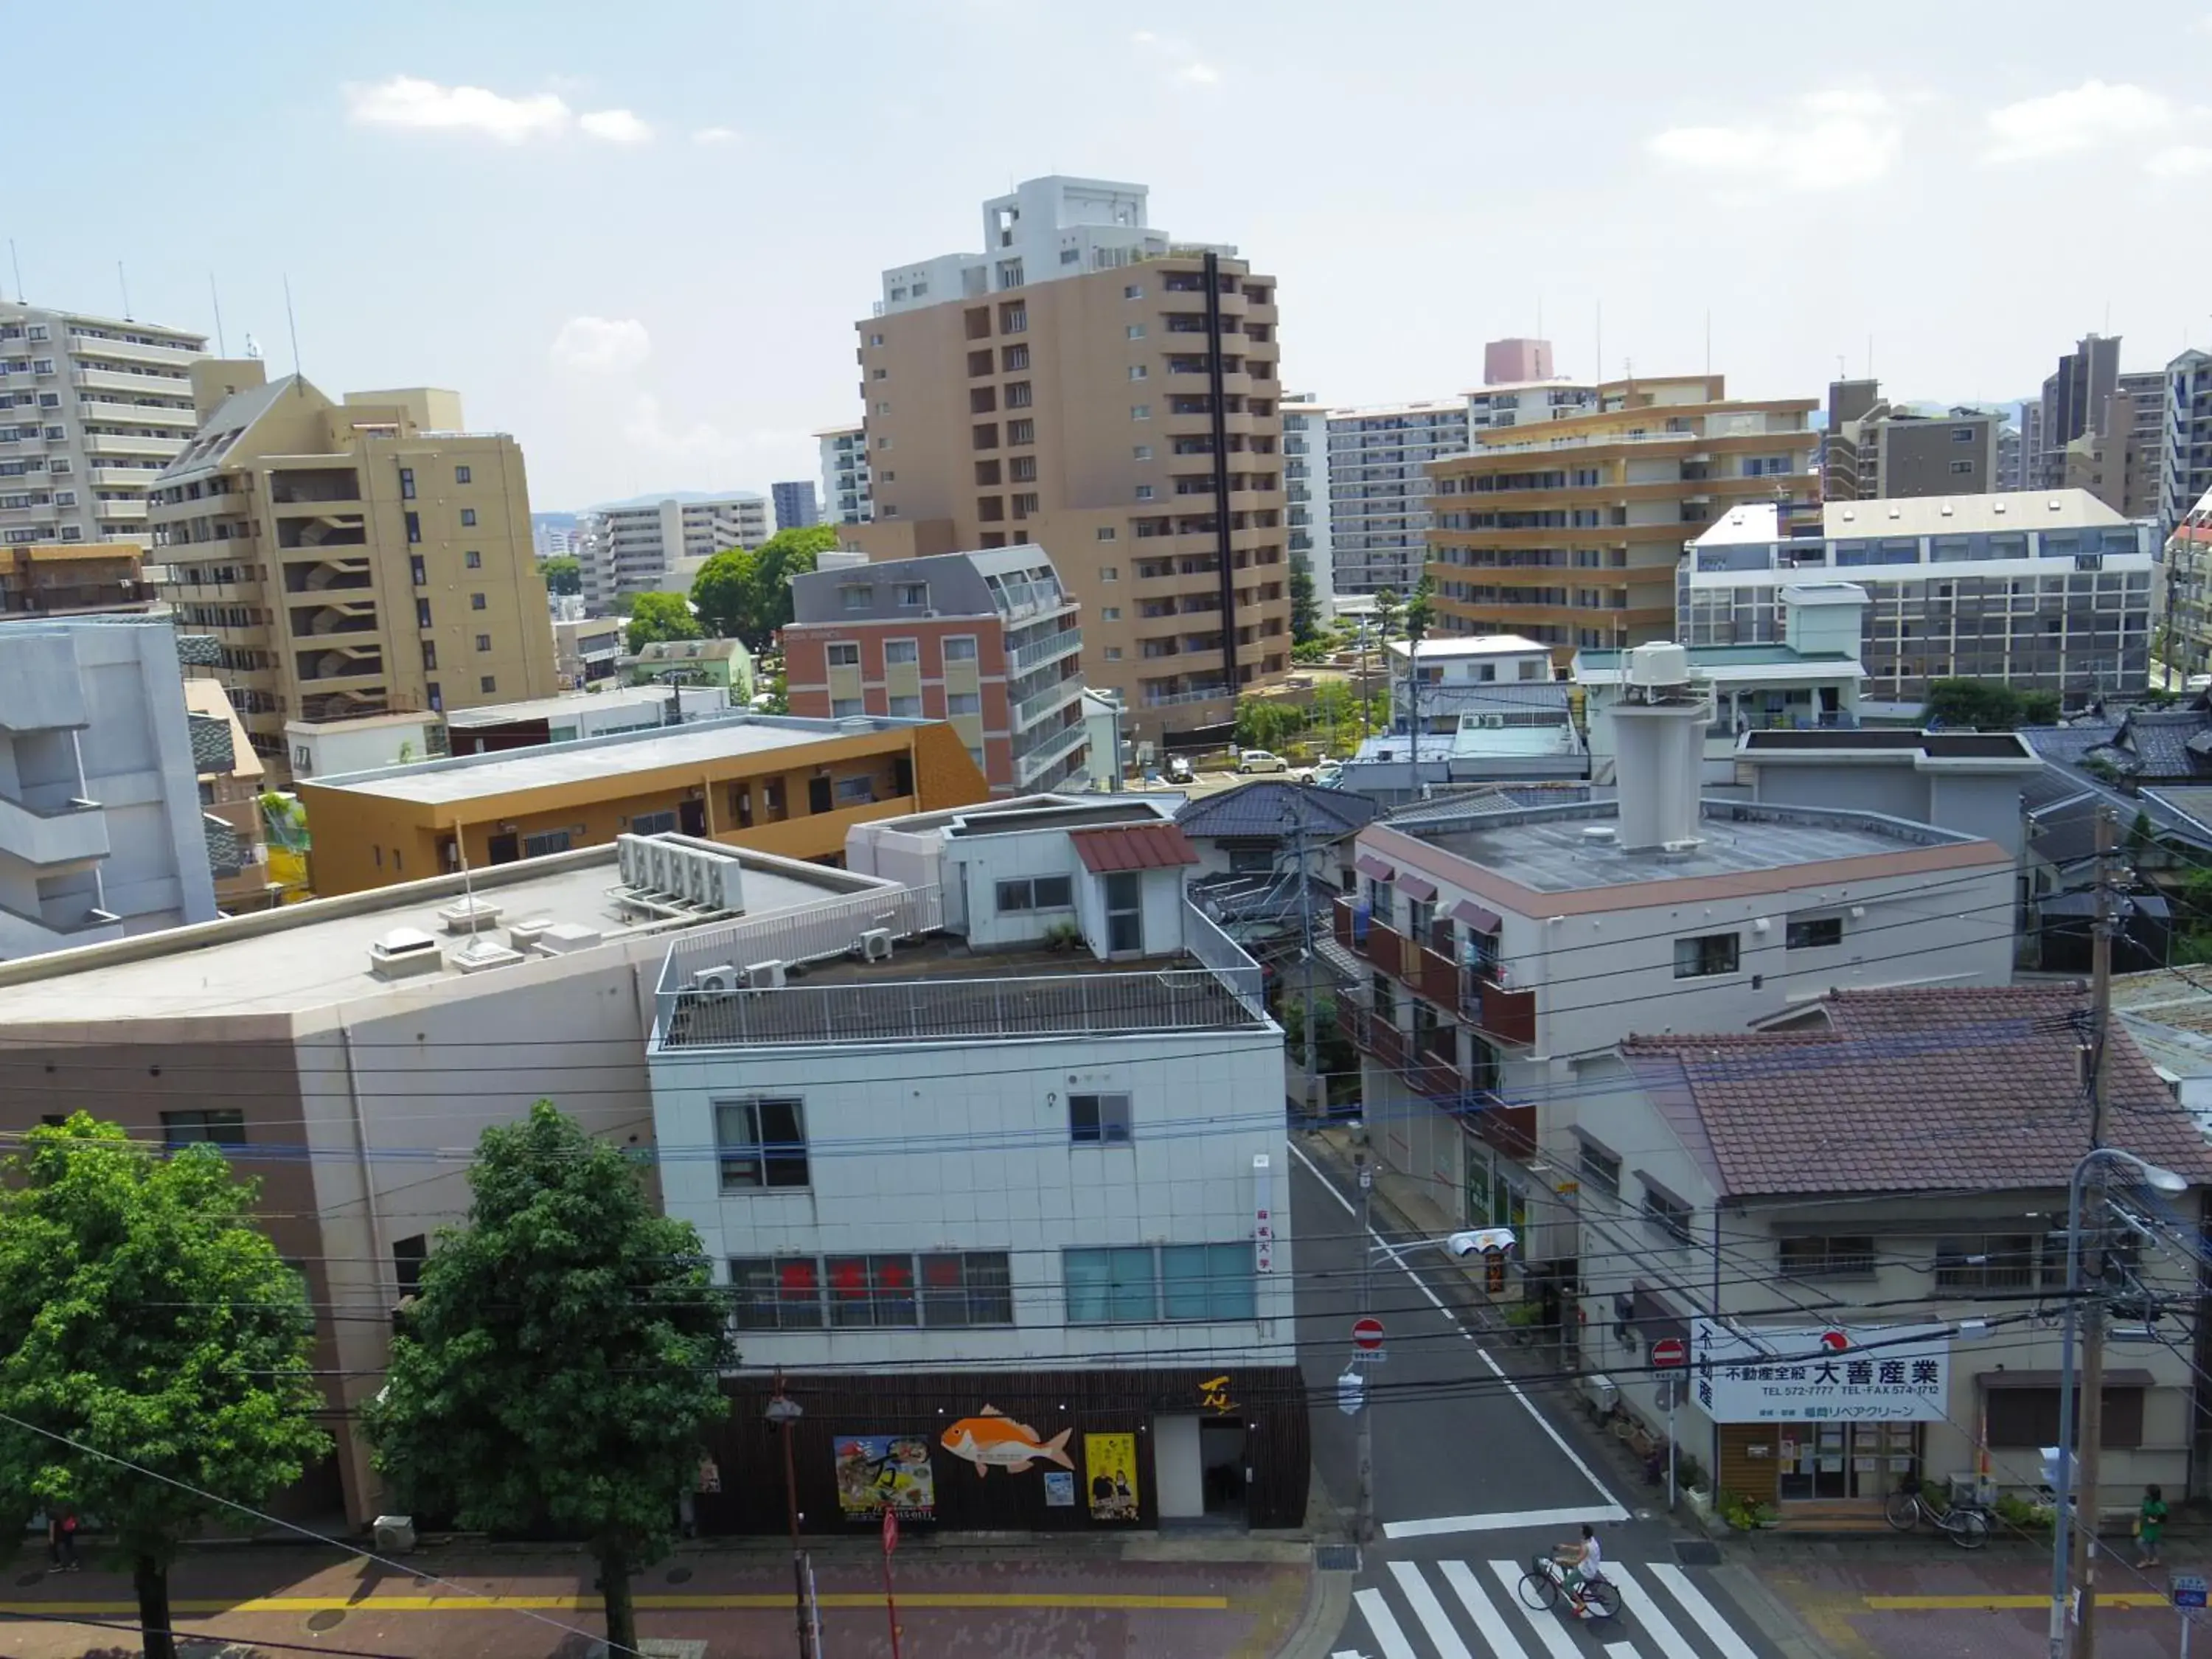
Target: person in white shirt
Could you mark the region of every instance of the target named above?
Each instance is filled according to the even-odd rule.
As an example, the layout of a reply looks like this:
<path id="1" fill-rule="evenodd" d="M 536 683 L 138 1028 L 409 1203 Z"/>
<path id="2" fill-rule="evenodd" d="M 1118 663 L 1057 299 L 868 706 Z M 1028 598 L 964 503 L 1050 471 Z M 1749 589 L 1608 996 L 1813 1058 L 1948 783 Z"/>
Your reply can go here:
<path id="1" fill-rule="evenodd" d="M 1576 1616 L 1588 1617 L 1588 1609 L 1582 1601 L 1583 1589 L 1601 1576 L 1601 1552 L 1592 1525 L 1585 1522 L 1580 1528 L 1580 1540 L 1561 1545 L 1559 1558 L 1565 1571 L 1564 1585 L 1575 1603 Z"/>

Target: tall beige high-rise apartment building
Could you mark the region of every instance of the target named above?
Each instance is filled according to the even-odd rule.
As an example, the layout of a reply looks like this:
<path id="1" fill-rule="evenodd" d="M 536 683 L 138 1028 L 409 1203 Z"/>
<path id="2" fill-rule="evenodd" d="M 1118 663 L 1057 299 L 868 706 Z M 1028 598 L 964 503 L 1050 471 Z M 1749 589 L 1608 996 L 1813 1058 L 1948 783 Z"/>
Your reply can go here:
<path id="1" fill-rule="evenodd" d="M 1815 399 L 1730 400 L 1720 374 L 1629 380 L 1601 383 L 1593 411 L 1546 421 L 1538 430 L 1501 427 L 1474 432 L 1469 453 L 1432 460 L 1428 574 L 1434 579 L 1438 632 L 1449 634 L 1516 634 L 1548 644 L 1561 667 L 1578 647 L 1615 647 L 1674 636 L 1677 572 L 1687 544 L 1733 507 L 1750 501 L 1818 514 L 1821 478 L 1813 469 L 1817 435 L 1808 426 Z"/>
<path id="2" fill-rule="evenodd" d="M 1237 690 L 1277 680 L 1288 670 L 1290 646 L 1275 284 L 1228 247 L 1182 243 L 1146 223 L 1146 189 L 1135 185 L 1051 176 L 983 204 L 986 252 L 955 254 L 886 271 L 876 313 L 856 325 L 875 521 L 841 526 L 842 543 L 879 560 L 1023 544 L 1042 544 L 1082 607 L 1085 680 L 1120 693 L 1132 737 L 1229 720 Z"/>
<path id="3" fill-rule="evenodd" d="M 149 501 L 152 532 L 179 627 L 218 639 L 221 678 L 256 750 L 277 778 L 289 776 L 283 724 L 416 710 L 436 711 L 552 695 L 558 686 L 545 587 L 533 556 L 523 453 L 508 434 L 464 432 L 459 395 L 429 387 L 350 393 L 337 403 L 295 374 L 269 383 L 260 361 L 206 359 L 191 370 L 201 425 L 193 439 L 159 476 Z"/>

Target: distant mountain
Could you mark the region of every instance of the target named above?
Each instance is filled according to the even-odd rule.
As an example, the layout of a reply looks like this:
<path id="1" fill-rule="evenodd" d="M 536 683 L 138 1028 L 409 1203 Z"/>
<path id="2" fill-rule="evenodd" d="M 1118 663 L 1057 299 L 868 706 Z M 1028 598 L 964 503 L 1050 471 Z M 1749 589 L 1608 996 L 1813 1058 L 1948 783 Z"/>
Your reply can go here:
<path id="1" fill-rule="evenodd" d="M 533 530 L 551 530 L 574 532 L 578 521 L 579 514 L 568 512 L 533 512 L 530 516 Z"/>

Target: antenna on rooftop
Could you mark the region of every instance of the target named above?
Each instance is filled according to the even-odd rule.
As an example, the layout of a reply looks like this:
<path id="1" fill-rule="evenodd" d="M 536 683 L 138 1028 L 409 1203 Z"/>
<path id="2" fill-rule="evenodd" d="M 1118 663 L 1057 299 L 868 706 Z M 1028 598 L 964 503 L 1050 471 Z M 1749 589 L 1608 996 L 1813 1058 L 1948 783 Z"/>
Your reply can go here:
<path id="1" fill-rule="evenodd" d="M 23 286 L 15 242 L 12 237 L 9 240 L 9 249 L 19 304 L 27 302 L 27 296 Z"/>
<path id="2" fill-rule="evenodd" d="M 287 319 L 294 359 L 293 377 L 298 390 L 301 372 L 300 356 L 293 302 L 287 274 L 283 278 L 283 286 Z"/>
<path id="3" fill-rule="evenodd" d="M 129 321 L 133 319 L 124 264 L 119 258 L 117 263 L 118 283 L 121 293 L 124 320 Z"/>
<path id="4" fill-rule="evenodd" d="M 214 274 L 211 270 L 209 276 L 211 300 L 218 346 L 218 356 L 227 357 L 228 354 L 220 307 L 220 301 Z"/>

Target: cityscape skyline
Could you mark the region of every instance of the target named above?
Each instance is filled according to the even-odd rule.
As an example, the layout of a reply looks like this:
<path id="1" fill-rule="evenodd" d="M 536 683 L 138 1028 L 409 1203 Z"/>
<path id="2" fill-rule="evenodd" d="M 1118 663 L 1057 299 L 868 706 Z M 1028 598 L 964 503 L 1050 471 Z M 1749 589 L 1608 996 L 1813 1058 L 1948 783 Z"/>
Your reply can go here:
<path id="1" fill-rule="evenodd" d="M 1156 222 L 1233 243 L 1285 285 L 1285 386 L 1341 406 L 1451 396 L 1480 382 L 1480 343 L 1509 333 L 1553 338 L 1563 374 L 1724 373 L 1744 397 L 1815 395 L 1838 368 L 1880 375 L 1901 401 L 2007 401 L 2031 395 L 2051 358 L 2087 331 L 2121 335 L 2129 369 L 2154 368 L 2212 330 L 2189 281 L 2209 233 L 2177 207 L 2212 167 L 2212 116 L 2188 94 L 2212 47 L 2202 7 L 2171 4 L 2116 13 L 2090 41 L 2057 6 L 2022 7 L 1998 41 L 1971 17 L 1911 13 L 1916 52 L 1902 69 L 1879 6 L 1850 42 L 1823 42 L 1823 76 L 1799 94 L 1765 91 L 1778 37 L 1704 31 L 1693 81 L 1650 73 L 1686 34 L 1680 15 L 1631 16 L 1589 38 L 1542 17 L 1473 18 L 1416 5 L 1374 20 L 1352 62 L 1332 50 L 1329 13 L 1288 3 L 1262 36 L 1200 22 L 1025 15 L 1025 40 L 1062 85 L 1014 144 L 988 123 L 946 123 L 921 94 L 1002 39 L 1004 8 L 978 0 L 922 12 L 863 9 L 853 22 L 670 6 L 595 44 L 584 76 L 556 6 L 528 31 L 507 4 L 452 16 L 404 4 L 366 21 L 333 15 L 253 32 L 247 63 L 286 94 L 197 110 L 195 144 L 254 160 L 220 186 L 238 211 L 209 217 L 204 191 L 155 191 L 102 236 L 74 227 L 66 173 L 27 179 L 11 195 L 9 292 L 80 311 L 131 314 L 243 346 L 249 332 L 273 362 L 321 380 L 465 386 L 481 418 L 526 442 L 547 507 L 811 475 L 817 429 L 858 418 L 848 343 L 885 267 L 972 240 L 973 201 L 1007 179 L 1058 173 L 1148 184 Z M 1464 109 L 1467 65 L 1494 59 L 1556 69 L 1482 88 L 1485 131 L 1546 137 L 1540 167 L 1409 167 L 1389 159 L 1415 123 Z M 2023 232 L 2040 204 L 2082 191 L 2160 226 L 2160 253 L 2112 277 L 2109 262 L 2039 259 Z M 1193 167 L 1191 155 L 1243 130 L 1255 106 L 1334 109 L 1348 142 L 1273 173 Z M 288 238 L 292 212 L 342 177 L 359 213 L 425 252 L 398 282 L 378 259 L 325 259 Z M 685 223 L 686 258 L 569 259 L 547 214 L 617 201 L 625 220 Z M 733 95 L 723 66 L 733 53 L 750 61 L 837 62 L 843 81 L 840 153 L 875 155 L 864 183 L 834 181 L 811 159 L 821 126 L 811 79 L 760 76 Z M 113 67 L 124 94 L 235 64 L 236 41 L 188 35 L 162 56 Z M 126 95 L 85 144 L 86 167 L 149 150 L 165 104 Z M 1928 238 L 1945 282 L 1869 281 L 1875 248 Z M 1396 249 L 1449 276 L 1373 304 L 1375 263 Z M 1547 251 L 1595 237 L 1611 250 L 1599 278 Z M 1842 223 L 1859 226 L 1867 259 L 1812 257 Z M 758 236 L 765 225 L 802 226 L 803 258 L 779 257 Z M 26 52 L 64 43 L 58 21 L 21 19 Z M 31 110 L 65 113 L 58 83 L 27 89 Z"/>

